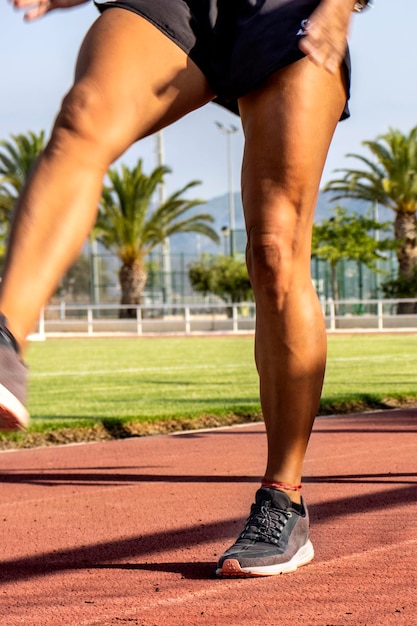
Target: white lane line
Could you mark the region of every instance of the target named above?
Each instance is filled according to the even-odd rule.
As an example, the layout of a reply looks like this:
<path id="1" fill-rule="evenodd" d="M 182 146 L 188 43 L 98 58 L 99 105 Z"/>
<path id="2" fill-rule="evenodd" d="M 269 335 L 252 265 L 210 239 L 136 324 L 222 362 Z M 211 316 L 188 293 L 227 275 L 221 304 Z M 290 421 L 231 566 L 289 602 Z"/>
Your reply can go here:
<path id="1" fill-rule="evenodd" d="M 123 368 L 94 370 L 96 369 L 73 371 L 75 370 L 63 371 L 57 371 L 31 372 L 31 378 L 37 378 L 67 376 L 88 376 L 92 374 L 100 375 L 134 373 L 140 373 L 168 371 L 206 370 L 215 369 L 254 368 L 253 360 L 248 362 L 232 363 L 227 364 L 222 362 L 206 364 L 196 364 L 165 366 Z M 388 357 L 383 355 L 376 356 L 350 357 L 328 357 L 328 363 L 359 362 L 363 361 L 370 362 L 386 361 Z M 395 361 L 404 362 L 404 360 L 409 361 L 416 358 L 416 354 L 402 354 L 397 357 L 390 355 L 390 361 Z"/>
<path id="2" fill-rule="evenodd" d="M 109 375 L 132 373 L 137 373 L 181 371 L 219 369 L 231 369 L 253 367 L 253 362 L 239 363 L 225 364 L 221 363 L 205 364 L 198 365 L 192 364 L 181 366 L 164 366 L 110 369 L 94 370 L 65 371 L 47 372 L 31 372 L 30 377 L 35 378 L 60 377 L 71 376 Z"/>

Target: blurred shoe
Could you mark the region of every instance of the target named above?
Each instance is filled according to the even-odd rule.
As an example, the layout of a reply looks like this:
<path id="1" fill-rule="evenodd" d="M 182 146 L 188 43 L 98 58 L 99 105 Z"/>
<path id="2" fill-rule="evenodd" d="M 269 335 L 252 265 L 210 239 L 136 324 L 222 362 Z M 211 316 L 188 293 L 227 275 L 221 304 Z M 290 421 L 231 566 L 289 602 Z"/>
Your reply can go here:
<path id="1" fill-rule="evenodd" d="M 19 356 L 17 342 L 6 326 L 5 318 L 0 313 L 0 430 L 8 430 L 10 431 L 23 429 L 28 425 L 29 419 L 29 415 L 25 407 L 27 368 Z"/>

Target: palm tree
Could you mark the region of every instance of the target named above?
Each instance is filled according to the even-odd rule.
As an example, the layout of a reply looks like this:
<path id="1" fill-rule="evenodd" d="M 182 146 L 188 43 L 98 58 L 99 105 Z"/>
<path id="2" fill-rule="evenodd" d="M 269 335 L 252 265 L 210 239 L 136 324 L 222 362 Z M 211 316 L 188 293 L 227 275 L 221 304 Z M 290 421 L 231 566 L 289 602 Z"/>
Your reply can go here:
<path id="1" fill-rule="evenodd" d="M 32 167 L 45 145 L 45 134 L 43 130 L 38 134 L 30 130 L 27 134 L 11 135 L 12 141 L 0 140 L 0 216 L 3 220 L 10 219 L 14 206 Z"/>
<path id="2" fill-rule="evenodd" d="M 200 214 L 186 215 L 192 208 L 204 202 L 198 199 L 188 200 L 181 196 L 200 182 L 194 180 L 172 195 L 154 211 L 150 211 L 152 198 L 157 187 L 161 184 L 166 173 L 170 172 L 169 167 L 159 166 L 148 176 L 143 173 L 141 159 L 132 170 L 122 164 L 120 173 L 115 167 L 108 171 L 109 185 L 104 187 L 94 234 L 98 241 L 107 249 L 115 251 L 121 262 L 119 277 L 121 289 L 121 305 L 139 305 L 147 277 L 144 260 L 158 244 L 162 244 L 173 234 L 192 232 L 204 235 L 219 243 L 219 236 L 209 224 L 215 221 L 210 214 Z M 135 316 L 135 309 L 121 310 L 120 316 Z"/>
<path id="3" fill-rule="evenodd" d="M 394 211 L 395 215 L 394 228 L 394 236 L 398 243 L 396 248 L 399 267 L 399 279 L 409 280 L 413 278 L 417 264 L 417 222 L 416 218 L 417 206 L 417 125 L 406 135 L 394 129 L 372 141 L 362 142 L 372 152 L 372 158 L 354 154 L 346 155 L 359 160 L 365 165 L 365 169 L 340 169 L 335 171 L 344 172 L 343 178 L 330 181 L 324 191 L 336 192 L 332 199 L 353 198 L 384 206 Z"/>
<path id="4" fill-rule="evenodd" d="M 26 134 L 11 135 L 11 141 L 0 140 L 0 258 L 3 258 L 5 251 L 5 243 L 7 239 L 11 224 L 13 211 L 19 194 L 34 163 L 44 146 L 44 130 L 38 134 L 31 131 Z"/>

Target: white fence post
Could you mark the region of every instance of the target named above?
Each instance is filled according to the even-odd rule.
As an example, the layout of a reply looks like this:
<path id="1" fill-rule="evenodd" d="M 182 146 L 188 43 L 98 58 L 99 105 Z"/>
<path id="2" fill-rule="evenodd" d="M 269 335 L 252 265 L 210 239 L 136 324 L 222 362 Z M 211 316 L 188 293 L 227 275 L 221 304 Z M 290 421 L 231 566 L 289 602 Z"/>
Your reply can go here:
<path id="1" fill-rule="evenodd" d="M 93 335 L 94 331 L 93 320 L 93 311 L 91 306 L 90 305 L 87 309 L 87 319 L 88 331 L 87 331 L 89 336 Z"/>
<path id="2" fill-rule="evenodd" d="M 142 309 L 139 305 L 136 310 L 137 329 L 137 333 L 139 336 L 143 334 L 142 315 Z"/>
<path id="3" fill-rule="evenodd" d="M 238 330 L 238 306 L 237 304 L 233 304 L 232 312 L 233 318 L 233 331 L 235 334 Z"/>
<path id="4" fill-rule="evenodd" d="M 185 332 L 186 334 L 190 334 L 191 330 L 191 323 L 190 308 L 191 307 L 187 306 L 185 308 Z"/>
<path id="5" fill-rule="evenodd" d="M 39 318 L 39 322 L 38 331 L 41 338 L 44 339 L 45 337 L 45 321 L 44 308 L 42 308 L 40 314 Z"/>
<path id="6" fill-rule="evenodd" d="M 380 300 L 378 300 L 377 306 L 378 326 L 378 330 L 383 330 L 384 326 L 383 321 L 383 302 Z"/>
<path id="7" fill-rule="evenodd" d="M 335 303 L 333 299 L 329 297 L 328 302 L 328 303 L 330 311 L 330 330 L 334 331 L 335 329 L 336 331 L 336 320 L 335 307 Z"/>

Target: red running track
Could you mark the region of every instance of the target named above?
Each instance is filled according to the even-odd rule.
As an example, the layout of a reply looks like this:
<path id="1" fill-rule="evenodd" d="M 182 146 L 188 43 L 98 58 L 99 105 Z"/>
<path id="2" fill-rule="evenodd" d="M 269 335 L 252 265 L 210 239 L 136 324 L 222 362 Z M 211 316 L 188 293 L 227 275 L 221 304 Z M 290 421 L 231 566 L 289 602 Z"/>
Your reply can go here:
<path id="1" fill-rule="evenodd" d="M 317 554 L 313 562 L 294 573 L 271 578 L 218 580 L 214 575 L 216 559 L 235 538 L 247 513 L 264 467 L 265 438 L 262 424 L 175 435 L 0 453 L 1 497 L 0 623 L 9 626 L 105 626 L 116 625 L 165 626 L 280 625 L 284 626 L 417 625 L 417 410 L 402 410 L 362 415 L 320 418 L 316 422 L 305 466 L 304 493 L 311 515 L 311 536 Z"/>

